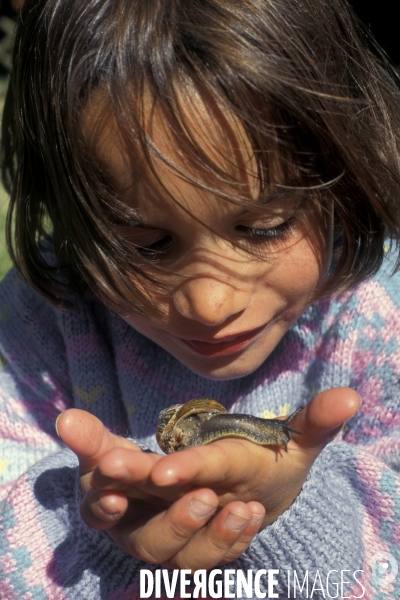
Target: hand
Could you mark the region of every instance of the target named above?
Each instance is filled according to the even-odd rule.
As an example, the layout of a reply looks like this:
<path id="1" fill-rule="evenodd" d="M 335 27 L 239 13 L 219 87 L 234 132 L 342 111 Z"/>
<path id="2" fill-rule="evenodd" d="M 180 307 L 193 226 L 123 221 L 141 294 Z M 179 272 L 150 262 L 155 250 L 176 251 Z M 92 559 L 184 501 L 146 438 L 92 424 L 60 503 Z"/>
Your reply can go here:
<path id="1" fill-rule="evenodd" d="M 159 455 L 140 453 L 136 446 L 107 432 L 97 419 L 81 411 L 67 411 L 60 419 L 58 424 L 61 437 L 80 457 L 83 488 L 86 492 L 82 507 L 82 515 L 87 524 L 96 528 L 107 528 L 111 537 L 129 553 L 144 560 L 181 568 L 211 568 L 217 564 L 232 560 L 243 552 L 259 527 L 265 509 L 264 526 L 272 522 L 289 507 L 300 491 L 314 460 L 322 449 L 336 434 L 342 423 L 358 410 L 360 400 L 356 392 L 347 388 L 337 388 L 320 394 L 297 416 L 290 426 L 303 432 L 297 443 L 290 441 L 287 454 L 281 449 L 257 446 L 243 440 L 227 439 L 206 446 L 193 448 L 165 457 Z M 74 442 L 69 434 L 77 431 L 76 413 L 82 413 L 92 429 L 98 428 L 97 433 L 90 431 L 91 447 Z M 208 513 L 202 519 L 192 513 L 199 500 L 209 507 Z M 210 521 L 218 505 L 224 507 Z M 229 521 L 236 521 L 236 531 L 229 526 Z M 95 448 L 92 441 L 101 438 Z"/>
<path id="2" fill-rule="evenodd" d="M 217 494 L 210 489 L 187 487 L 186 494 L 182 486 L 158 486 L 152 482 L 151 474 L 155 465 L 166 457 L 156 454 L 142 452 L 138 446 L 130 441 L 111 434 L 96 417 L 82 410 L 70 409 L 61 414 L 57 421 L 57 432 L 63 440 L 78 456 L 81 476 L 80 481 L 84 497 L 81 506 L 81 515 L 86 524 L 95 529 L 106 529 L 115 542 L 127 552 L 141 560 L 175 568 L 211 568 L 215 565 L 233 560 L 245 550 L 259 528 L 264 516 L 264 510 L 260 503 L 233 501 L 216 514 L 219 505 Z"/>
<path id="3" fill-rule="evenodd" d="M 160 487 L 167 486 L 172 490 L 177 489 L 185 490 L 194 486 L 204 486 L 212 489 L 217 493 L 220 507 L 236 500 L 247 502 L 251 500 L 260 502 L 266 511 L 262 527 L 269 525 L 290 506 L 301 490 L 313 463 L 324 447 L 335 437 L 345 421 L 356 413 L 360 405 L 360 396 L 351 388 L 333 388 L 317 395 L 291 422 L 290 427 L 302 432 L 301 436 L 294 434 L 297 443 L 292 439 L 288 446 L 288 452 L 272 446 L 259 446 L 240 439 L 226 439 L 204 446 L 195 447 L 167 456 L 153 466 L 151 476 L 153 483 Z"/>

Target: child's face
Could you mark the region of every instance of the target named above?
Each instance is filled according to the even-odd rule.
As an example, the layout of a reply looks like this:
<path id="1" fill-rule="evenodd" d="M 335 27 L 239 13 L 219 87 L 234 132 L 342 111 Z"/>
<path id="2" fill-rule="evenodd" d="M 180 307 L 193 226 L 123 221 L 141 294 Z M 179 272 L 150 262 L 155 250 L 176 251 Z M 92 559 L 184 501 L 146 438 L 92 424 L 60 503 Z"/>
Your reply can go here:
<path id="1" fill-rule="evenodd" d="M 142 254 L 151 257 L 151 251 L 157 251 L 157 261 L 168 271 L 183 277 L 174 278 L 168 294 L 151 294 L 160 311 L 160 316 L 121 315 L 130 325 L 166 350 L 193 371 L 208 378 L 223 380 L 245 376 L 259 367 L 271 353 L 288 329 L 313 299 L 325 277 L 325 226 L 315 210 L 309 209 L 306 224 L 297 220 L 298 197 L 290 196 L 285 200 L 280 200 L 274 216 L 263 214 L 219 198 L 189 183 L 160 161 L 156 164 L 158 175 L 168 190 L 187 210 L 180 208 L 151 177 L 145 174 L 133 183 L 129 162 L 117 143 L 112 146 L 113 132 L 105 127 L 98 145 L 98 153 L 110 169 L 123 192 L 123 200 L 139 212 L 141 227 L 117 228 L 117 233 L 143 248 Z M 251 176 L 252 166 L 248 146 L 236 126 L 214 110 L 212 120 L 201 105 L 193 122 L 193 131 L 209 155 L 237 178 L 256 208 L 255 179 Z M 176 164 L 187 170 L 182 158 L 173 149 L 173 142 L 157 112 L 153 118 L 151 134 L 160 151 Z M 228 162 L 215 152 L 218 146 L 225 155 L 229 154 L 234 166 L 227 167 Z M 225 136 L 217 132 L 216 119 Z M 252 253 L 236 247 L 239 242 Z"/>

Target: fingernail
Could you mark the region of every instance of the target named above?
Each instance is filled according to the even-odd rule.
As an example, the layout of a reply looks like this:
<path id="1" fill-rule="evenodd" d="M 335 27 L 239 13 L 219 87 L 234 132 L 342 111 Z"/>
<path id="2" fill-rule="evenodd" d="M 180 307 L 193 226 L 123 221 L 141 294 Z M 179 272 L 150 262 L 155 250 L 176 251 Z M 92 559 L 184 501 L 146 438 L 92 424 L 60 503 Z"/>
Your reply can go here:
<path id="1" fill-rule="evenodd" d="M 260 515 L 256 514 L 253 514 L 251 518 L 250 523 L 251 525 L 255 526 L 260 524 L 264 517 L 264 514 Z"/>
<path id="2" fill-rule="evenodd" d="M 249 523 L 250 519 L 234 513 L 229 512 L 226 519 L 225 523 L 229 529 L 233 530 L 234 531 L 239 531 L 245 528 Z"/>
<path id="3" fill-rule="evenodd" d="M 189 505 L 189 509 L 192 515 L 196 518 L 204 518 L 214 513 L 217 507 L 214 505 L 205 502 L 197 498 L 192 498 Z"/>
<path id="4" fill-rule="evenodd" d="M 112 496 L 107 496 L 99 499 L 96 503 L 98 509 L 106 516 L 111 519 L 115 518 L 119 516 L 120 512 L 115 510 L 115 504 L 114 506 L 115 501 Z"/>
<path id="5" fill-rule="evenodd" d="M 63 413 L 60 413 L 57 418 L 55 422 L 55 429 L 58 436 L 59 438 L 60 436 L 58 429 L 58 422 Z"/>

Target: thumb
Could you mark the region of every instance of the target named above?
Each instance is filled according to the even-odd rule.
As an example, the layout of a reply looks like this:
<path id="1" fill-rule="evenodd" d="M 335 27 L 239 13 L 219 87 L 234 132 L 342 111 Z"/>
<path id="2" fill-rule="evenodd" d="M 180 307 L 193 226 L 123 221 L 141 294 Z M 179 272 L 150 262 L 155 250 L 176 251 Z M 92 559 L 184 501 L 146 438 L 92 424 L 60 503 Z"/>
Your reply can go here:
<path id="1" fill-rule="evenodd" d="M 290 425 L 292 428 L 302 432 L 302 435 L 297 437 L 298 447 L 305 449 L 310 449 L 315 448 L 318 452 L 337 435 L 345 422 L 357 412 L 361 404 L 361 400 L 359 395 L 355 390 L 345 387 L 338 387 L 327 390 L 316 395 L 306 407 L 298 414 Z"/>
<path id="2" fill-rule="evenodd" d="M 68 409 L 59 416 L 56 421 L 56 430 L 58 435 L 69 448 L 78 456 L 80 467 L 80 474 L 84 475 L 94 470 L 100 460 L 105 453 L 116 447 L 140 451 L 139 447 L 132 442 L 111 433 L 98 418 L 88 412 L 78 409 Z"/>

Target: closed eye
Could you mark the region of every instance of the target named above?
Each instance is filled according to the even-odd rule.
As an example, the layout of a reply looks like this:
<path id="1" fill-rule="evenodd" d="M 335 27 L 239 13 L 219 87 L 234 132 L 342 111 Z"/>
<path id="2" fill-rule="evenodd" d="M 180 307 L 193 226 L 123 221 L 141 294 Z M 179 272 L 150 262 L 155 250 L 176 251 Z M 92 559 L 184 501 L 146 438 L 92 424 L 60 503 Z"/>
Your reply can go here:
<path id="1" fill-rule="evenodd" d="M 165 254 L 171 249 L 172 241 L 172 236 L 166 235 L 158 240 L 150 244 L 143 246 L 135 245 L 136 251 L 144 258 L 148 260 L 155 260 Z"/>
<path id="2" fill-rule="evenodd" d="M 283 240 L 293 231 L 296 225 L 296 218 L 293 216 L 276 226 L 262 228 L 240 225 L 236 226 L 236 231 L 240 232 L 240 233 L 244 239 L 251 243 L 276 242 Z"/>

